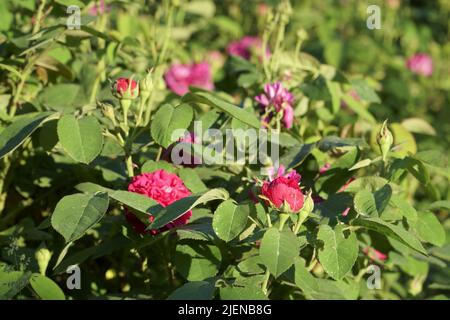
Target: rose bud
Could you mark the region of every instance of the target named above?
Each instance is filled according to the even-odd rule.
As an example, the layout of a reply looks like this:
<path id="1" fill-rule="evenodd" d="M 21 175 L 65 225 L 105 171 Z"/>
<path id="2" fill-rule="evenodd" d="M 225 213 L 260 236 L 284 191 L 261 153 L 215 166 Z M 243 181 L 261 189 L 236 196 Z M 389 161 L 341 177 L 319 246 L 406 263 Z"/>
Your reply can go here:
<path id="1" fill-rule="evenodd" d="M 387 120 L 385 120 L 377 136 L 377 142 L 380 148 L 381 153 L 382 155 L 383 161 L 386 161 L 387 155 L 393 143 L 393 136 L 387 126 Z"/>
<path id="2" fill-rule="evenodd" d="M 113 87 L 113 95 L 117 98 L 121 100 L 123 99 L 127 99 L 132 100 L 137 98 L 139 94 L 139 91 L 138 84 L 135 80 L 126 78 L 119 78 L 114 82 Z"/>
<path id="3" fill-rule="evenodd" d="M 131 101 L 137 98 L 139 94 L 138 84 L 135 80 L 126 78 L 119 78 L 114 82 L 112 90 L 114 96 L 119 99 L 121 105 L 123 110 L 124 118 L 124 123 L 127 127 L 128 115 L 128 111 L 131 105 Z"/>
<path id="4" fill-rule="evenodd" d="M 300 179 L 301 177 L 294 171 L 286 176 L 281 176 L 271 181 L 265 181 L 262 187 L 262 198 L 270 205 L 283 213 L 298 213 L 302 209 L 304 202 L 304 196 L 299 186 Z"/>

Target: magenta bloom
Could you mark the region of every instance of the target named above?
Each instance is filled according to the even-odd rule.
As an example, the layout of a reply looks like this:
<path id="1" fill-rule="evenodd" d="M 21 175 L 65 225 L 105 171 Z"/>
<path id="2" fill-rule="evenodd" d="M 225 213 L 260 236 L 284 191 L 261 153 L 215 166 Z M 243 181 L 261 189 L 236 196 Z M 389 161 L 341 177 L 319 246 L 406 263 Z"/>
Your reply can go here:
<path id="1" fill-rule="evenodd" d="M 110 5 L 105 5 L 105 4 L 104 0 L 100 0 L 99 3 L 99 4 L 98 8 L 96 4 L 95 4 L 88 9 L 88 11 L 89 15 L 94 16 L 96 16 L 100 14 L 103 14 L 110 11 L 111 7 Z"/>
<path id="2" fill-rule="evenodd" d="M 207 62 L 200 62 L 202 63 L 182 64 L 173 64 L 165 74 L 165 81 L 170 90 L 179 95 L 183 95 L 189 92 L 189 86 L 194 86 L 209 90 L 214 89 L 214 86 L 211 73 L 210 66 Z"/>
<path id="3" fill-rule="evenodd" d="M 282 118 L 284 125 L 288 129 L 292 127 L 294 118 L 294 111 L 292 106 L 294 97 L 288 90 L 284 88 L 280 82 L 276 82 L 271 84 L 266 84 L 264 87 L 264 93 L 254 98 L 264 109 L 273 107 L 276 113 L 282 112 L 283 114 Z M 269 116 L 269 119 L 262 119 L 267 122 L 270 122 L 271 116 Z"/>
<path id="4" fill-rule="evenodd" d="M 406 63 L 407 68 L 414 73 L 425 76 L 431 76 L 433 72 L 433 62 L 431 56 L 430 56 L 426 54 L 416 54 L 408 59 Z"/>
<path id="5" fill-rule="evenodd" d="M 257 52 L 257 56 L 260 56 L 259 52 L 262 46 L 262 41 L 258 37 L 248 36 L 244 36 L 243 38 L 237 41 L 234 41 L 229 44 L 227 48 L 227 52 L 229 55 L 241 57 L 242 58 L 248 60 L 252 57 L 252 52 Z M 270 56 L 270 51 L 271 50 L 267 49 L 266 54 L 268 56 Z"/>
<path id="6" fill-rule="evenodd" d="M 145 173 L 134 177 L 128 187 L 128 191 L 142 194 L 156 201 L 161 205 L 165 207 L 180 199 L 190 196 L 191 192 L 186 187 L 181 179 L 175 174 L 160 169 L 150 173 Z M 142 234 L 146 233 L 150 233 L 154 235 L 162 231 L 167 230 L 187 223 L 192 214 L 190 210 L 175 220 L 166 225 L 159 230 L 146 231 L 146 226 L 133 214 L 128 209 L 125 213 L 126 219 L 131 223 L 133 227 L 137 232 Z M 153 216 L 149 215 L 149 222 L 155 220 Z"/>
<path id="7" fill-rule="evenodd" d="M 261 192 L 264 197 L 269 200 L 266 200 L 267 204 L 271 205 L 281 210 L 285 202 L 287 203 L 292 213 L 297 213 L 302 209 L 304 202 L 304 196 L 299 186 L 301 176 L 294 170 L 288 174 L 284 176 L 279 176 L 274 179 L 269 181 L 265 181 L 262 187 Z"/>

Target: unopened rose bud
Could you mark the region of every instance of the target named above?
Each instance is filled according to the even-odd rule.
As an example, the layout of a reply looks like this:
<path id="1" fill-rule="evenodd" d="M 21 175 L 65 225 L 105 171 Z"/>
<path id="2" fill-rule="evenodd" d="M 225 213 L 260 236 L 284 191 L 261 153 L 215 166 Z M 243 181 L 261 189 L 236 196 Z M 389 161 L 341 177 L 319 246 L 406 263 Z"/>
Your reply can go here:
<path id="1" fill-rule="evenodd" d="M 47 248 L 43 247 L 40 247 L 35 253 L 35 257 L 37 261 L 39 268 L 39 272 L 43 275 L 45 275 L 45 273 L 52 255 L 52 254 Z"/>
<path id="2" fill-rule="evenodd" d="M 128 111 L 131 105 L 132 100 L 136 99 L 139 95 L 139 89 L 138 84 L 135 80 L 126 78 L 118 78 L 114 83 L 112 89 L 113 95 L 119 99 L 121 106 L 123 110 L 125 127 L 127 127 Z"/>
<path id="3" fill-rule="evenodd" d="M 152 91 L 154 90 L 153 75 L 153 73 L 151 69 L 144 78 L 140 80 L 139 84 L 140 96 L 142 100 L 143 103 L 145 104 L 150 96 Z"/>
<path id="4" fill-rule="evenodd" d="M 126 78 L 118 78 L 114 83 L 112 88 L 113 94 L 115 97 L 121 100 L 123 99 L 127 99 L 132 100 L 137 98 L 139 94 L 139 91 L 138 84 L 135 80 Z"/>
<path id="5" fill-rule="evenodd" d="M 314 207 L 314 202 L 312 196 L 312 191 L 309 191 L 306 196 L 304 202 L 303 206 L 301 210 L 301 212 L 305 212 L 308 216 L 313 211 Z"/>
<path id="6" fill-rule="evenodd" d="M 379 146 L 382 155 L 383 161 L 386 161 L 387 156 L 390 149 L 393 143 L 393 136 L 389 129 L 387 125 L 387 121 L 386 119 L 383 123 L 381 128 L 377 136 L 377 142 Z"/>

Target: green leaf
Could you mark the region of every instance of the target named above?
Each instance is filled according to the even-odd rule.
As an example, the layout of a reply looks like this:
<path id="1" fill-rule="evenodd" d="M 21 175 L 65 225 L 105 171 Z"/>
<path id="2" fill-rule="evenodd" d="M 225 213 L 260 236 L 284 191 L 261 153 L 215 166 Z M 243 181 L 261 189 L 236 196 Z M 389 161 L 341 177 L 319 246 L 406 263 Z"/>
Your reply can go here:
<path id="1" fill-rule="evenodd" d="M 370 159 L 365 159 L 358 162 L 349 169 L 349 171 L 351 171 L 356 170 L 361 168 L 366 167 L 372 164 L 372 160 Z"/>
<path id="2" fill-rule="evenodd" d="M 359 191 L 355 196 L 354 201 L 354 205 L 355 209 L 358 213 L 362 215 L 366 215 L 374 217 L 380 217 L 382 213 L 388 204 L 390 199 L 392 195 L 392 189 L 388 183 L 381 188 L 374 193 L 373 193 L 366 189 Z"/>
<path id="3" fill-rule="evenodd" d="M 57 130 L 59 140 L 64 150 L 68 153 L 70 157 L 79 162 L 87 164 L 94 160 L 99 155 L 102 150 L 103 144 L 103 140 L 102 129 L 96 118 L 92 116 L 87 116 L 81 119 L 76 119 L 72 114 L 64 116 L 58 121 Z"/>
<path id="4" fill-rule="evenodd" d="M 253 114 L 228 102 L 223 100 L 212 93 L 201 89 L 196 88 L 192 90 L 193 92 L 188 94 L 183 97 L 183 101 L 190 102 L 190 101 L 207 104 L 208 105 L 216 108 L 226 113 L 230 116 L 237 119 L 246 124 L 254 128 L 259 129 L 260 127 L 260 122 L 257 117 Z"/>
<path id="5" fill-rule="evenodd" d="M 162 169 L 168 172 L 175 173 L 176 169 L 173 165 L 163 160 L 158 161 L 150 160 L 144 163 L 141 169 L 141 173 L 150 173 L 155 171 L 159 169 Z"/>
<path id="6" fill-rule="evenodd" d="M 429 205 L 428 209 L 430 210 L 441 209 L 441 208 L 448 209 L 450 210 L 450 200 L 441 200 L 439 201 L 433 202 L 433 203 Z"/>
<path id="7" fill-rule="evenodd" d="M 65 300 L 65 296 L 64 293 L 58 285 L 51 279 L 43 275 L 37 274 L 33 274 L 30 279 L 30 284 L 33 289 L 40 298 L 44 300 Z"/>
<path id="8" fill-rule="evenodd" d="M 280 231 L 276 228 L 270 228 L 265 233 L 261 241 L 260 252 L 261 261 L 275 277 L 279 276 L 292 266 L 294 260 L 299 254 L 299 243 L 297 238 L 291 230 L 285 229 L 287 230 Z"/>
<path id="9" fill-rule="evenodd" d="M 357 299 L 359 291 L 359 287 L 356 285 L 355 287 L 348 284 L 343 281 L 332 281 L 334 280 L 316 278 L 305 268 L 305 259 L 298 257 L 295 261 L 295 284 L 300 288 L 307 299 L 312 300 L 330 300 Z"/>
<path id="10" fill-rule="evenodd" d="M 46 121 L 49 120 L 54 113 L 52 112 L 45 112 L 41 113 L 34 113 L 21 117 L 15 121 L 10 125 L 3 130 L 0 134 L 0 159 L 9 153 L 13 151 L 23 143 L 25 139 L 31 135 L 38 127 Z"/>
<path id="11" fill-rule="evenodd" d="M 220 296 L 221 300 L 268 300 L 260 288 L 250 287 L 244 287 L 231 286 L 225 287 L 220 289 Z"/>
<path id="12" fill-rule="evenodd" d="M 142 213 L 150 213 L 151 209 L 155 207 L 155 206 L 160 207 L 158 203 L 154 200 L 144 195 L 136 193 L 123 190 L 116 190 L 118 191 L 109 192 L 108 195 L 113 199 L 125 205 L 130 208 L 134 209 Z"/>
<path id="13" fill-rule="evenodd" d="M 199 205 L 213 200 L 226 200 L 230 197 L 226 190 L 219 188 L 215 188 L 217 189 L 212 189 L 202 194 L 194 195 L 187 197 L 181 199 L 175 202 L 168 206 L 152 212 L 155 218 L 148 228 L 152 229 L 158 229 L 172 221 L 176 219 L 190 210 Z"/>
<path id="14" fill-rule="evenodd" d="M 184 184 L 191 192 L 195 193 L 199 193 L 207 191 L 208 189 L 198 175 L 195 169 L 189 168 L 182 168 L 178 170 L 178 176 L 182 179 Z"/>
<path id="15" fill-rule="evenodd" d="M 346 192 L 355 193 L 359 192 L 360 190 L 365 189 L 369 190 L 373 192 L 381 188 L 389 182 L 389 181 L 384 178 L 376 176 L 371 176 L 367 177 L 364 177 L 358 178 L 353 181 L 349 184 L 345 190 Z"/>
<path id="16" fill-rule="evenodd" d="M 71 112 L 77 108 L 82 106 L 84 101 L 84 97 L 80 86 L 75 84 L 59 84 L 48 87 L 41 91 L 38 97 L 39 102 L 46 108 L 49 109 L 62 112 Z"/>
<path id="17" fill-rule="evenodd" d="M 401 124 L 404 128 L 410 132 L 411 132 L 430 135 L 434 136 L 436 135 L 436 131 L 435 130 L 429 123 L 424 120 L 420 118 L 409 118 L 402 121 Z"/>
<path id="18" fill-rule="evenodd" d="M 420 212 L 418 215 L 418 220 L 415 228 L 420 238 L 434 245 L 439 246 L 444 246 L 446 239 L 446 235 L 445 230 L 435 215 L 431 212 Z"/>
<path id="19" fill-rule="evenodd" d="M 11 299 L 18 293 L 28 285 L 30 276 L 31 276 L 31 272 L 17 271 L 9 271 L 0 269 L 0 299 L 4 300 L 5 299 Z"/>
<path id="20" fill-rule="evenodd" d="M 212 300 L 215 289 L 215 286 L 213 282 L 209 281 L 195 281 L 193 282 L 189 282 L 178 288 L 173 292 L 170 295 L 167 299 L 170 300 Z"/>
<path id="21" fill-rule="evenodd" d="M 343 100 L 350 109 L 351 109 L 363 119 L 367 121 L 372 124 L 376 124 L 376 121 L 372 114 L 358 101 L 348 94 L 347 94 L 343 96 Z"/>
<path id="22" fill-rule="evenodd" d="M 399 209 L 402 214 L 407 220 L 410 225 L 414 225 L 417 221 L 418 217 L 417 212 L 415 209 L 409 202 L 398 195 L 393 195 L 390 201 L 390 205 L 398 209 Z"/>
<path id="23" fill-rule="evenodd" d="M 294 168 L 302 163 L 312 151 L 314 148 L 316 144 L 313 143 L 309 144 L 297 145 L 292 147 L 282 156 L 280 160 L 280 164 L 283 164 L 286 168 L 287 169 Z"/>
<path id="24" fill-rule="evenodd" d="M 412 234 L 400 226 L 388 223 L 384 221 L 379 218 L 359 218 L 353 221 L 352 220 L 352 225 L 365 227 L 367 229 L 375 231 L 384 235 L 392 238 L 400 242 L 422 254 L 427 255 L 427 253 L 418 239 Z"/>
<path id="25" fill-rule="evenodd" d="M 345 276 L 351 269 L 356 261 L 358 254 L 358 242 L 356 236 L 353 232 L 349 232 L 348 238 L 346 238 L 341 227 L 337 227 L 333 230 L 329 225 L 321 225 L 317 235 L 317 239 L 323 241 L 323 247 L 319 249 L 318 254 L 319 261 L 327 273 L 333 278 L 338 280 Z"/>
<path id="26" fill-rule="evenodd" d="M 54 229 L 60 233 L 65 238 L 66 242 L 73 241 L 79 238 L 89 229 L 98 222 L 99 222 L 108 209 L 109 199 L 107 193 L 99 193 L 95 195 L 81 194 L 76 194 L 63 197 L 58 203 L 51 217 L 51 223 Z"/>
<path id="27" fill-rule="evenodd" d="M 160 107 L 156 113 L 151 125 L 151 133 L 152 137 L 157 143 L 165 148 L 169 147 L 174 142 L 185 134 L 181 131 L 188 128 L 193 118 L 193 109 L 187 104 L 182 104 L 174 108 L 174 107 L 169 104 L 165 104 Z M 177 136 L 171 137 L 177 129 L 181 129 L 180 133 Z"/>
<path id="28" fill-rule="evenodd" d="M 230 199 L 221 203 L 216 210 L 214 214 L 212 225 L 214 230 L 218 237 L 227 242 L 231 241 L 233 239 L 239 235 L 245 228 L 248 220 L 249 211 L 249 207 L 245 205 L 236 205 L 232 199 Z"/>
<path id="29" fill-rule="evenodd" d="M 366 80 L 362 79 L 351 79 L 350 82 L 358 95 L 361 99 L 370 102 L 380 103 L 381 101 L 380 99 L 374 90 L 367 84 Z"/>
<path id="30" fill-rule="evenodd" d="M 326 152 L 333 149 L 338 148 L 355 147 L 364 148 L 368 146 L 364 139 L 356 138 L 342 138 L 335 136 L 329 136 L 323 138 L 319 141 L 317 142 L 317 146 L 321 151 Z"/>
<path id="31" fill-rule="evenodd" d="M 218 273 L 220 266 L 222 257 L 219 248 L 214 245 L 207 244 L 203 242 L 194 242 L 187 244 L 178 244 L 176 250 L 173 260 L 177 271 L 185 278 L 190 281 L 197 281 L 206 279 L 214 276 Z"/>

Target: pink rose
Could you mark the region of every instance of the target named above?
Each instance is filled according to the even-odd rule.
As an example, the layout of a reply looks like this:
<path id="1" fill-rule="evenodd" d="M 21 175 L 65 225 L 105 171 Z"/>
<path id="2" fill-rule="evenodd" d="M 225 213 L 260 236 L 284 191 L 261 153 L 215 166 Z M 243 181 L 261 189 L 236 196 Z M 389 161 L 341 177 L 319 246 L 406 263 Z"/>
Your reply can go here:
<path id="1" fill-rule="evenodd" d="M 209 90 L 214 89 L 214 85 L 212 81 L 212 77 L 211 73 L 210 66 L 207 62 L 200 62 L 202 63 L 182 64 L 173 64 L 165 74 L 165 81 L 170 90 L 179 95 L 183 95 L 189 92 L 189 86 L 194 86 Z"/>
<path id="2" fill-rule="evenodd" d="M 425 54 L 416 54 L 408 59 L 406 63 L 407 68 L 414 73 L 425 76 L 431 76 L 433 72 L 433 63 L 432 59 L 429 55 Z"/>
<path id="3" fill-rule="evenodd" d="M 262 42 L 258 37 L 248 36 L 244 36 L 243 38 L 237 41 L 234 41 L 229 44 L 227 48 L 227 52 L 229 55 L 236 56 L 240 57 L 244 59 L 248 60 L 252 57 L 252 52 L 256 52 L 258 57 L 260 55 L 260 51 L 262 46 Z M 270 56 L 270 51 L 268 48 L 266 51 L 266 56 Z"/>
<path id="4" fill-rule="evenodd" d="M 134 177 L 128 187 L 128 191 L 145 195 L 154 200 L 164 207 L 165 207 L 180 199 L 184 198 L 191 195 L 191 193 L 186 187 L 181 179 L 175 174 L 160 169 L 150 173 L 145 173 Z M 162 231 L 186 224 L 192 214 L 191 210 L 187 212 L 184 215 L 166 225 L 159 230 L 154 230 L 146 231 L 146 225 L 142 222 L 133 214 L 127 210 L 125 214 L 126 219 L 131 223 L 133 227 L 137 232 L 142 234 L 146 233 L 150 233 L 154 235 Z M 154 216 L 149 216 L 149 223 L 154 220 Z"/>
<path id="5" fill-rule="evenodd" d="M 280 176 L 276 178 L 271 181 L 265 181 L 262 187 L 261 193 L 265 197 L 268 204 L 273 206 L 281 210 L 285 202 L 290 207 L 290 211 L 296 213 L 300 211 L 303 206 L 304 202 L 304 196 L 299 186 L 299 184 L 301 177 L 294 169 L 292 172 L 285 176 Z"/>

